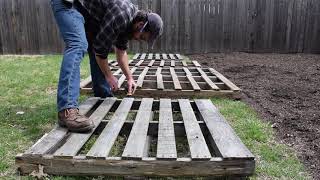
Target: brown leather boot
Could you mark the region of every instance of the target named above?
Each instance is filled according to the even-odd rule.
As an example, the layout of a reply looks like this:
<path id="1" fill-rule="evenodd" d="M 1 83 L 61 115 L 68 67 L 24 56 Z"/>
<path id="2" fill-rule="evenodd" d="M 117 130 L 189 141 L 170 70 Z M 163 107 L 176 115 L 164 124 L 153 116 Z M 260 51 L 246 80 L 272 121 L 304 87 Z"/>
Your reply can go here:
<path id="1" fill-rule="evenodd" d="M 66 109 L 59 112 L 58 115 L 58 123 L 61 127 L 65 127 L 69 129 L 68 130 L 75 132 L 87 132 L 93 129 L 94 125 L 94 123 L 88 118 L 83 115 L 79 114 L 79 110 L 76 108 L 69 108 L 71 109 Z"/>

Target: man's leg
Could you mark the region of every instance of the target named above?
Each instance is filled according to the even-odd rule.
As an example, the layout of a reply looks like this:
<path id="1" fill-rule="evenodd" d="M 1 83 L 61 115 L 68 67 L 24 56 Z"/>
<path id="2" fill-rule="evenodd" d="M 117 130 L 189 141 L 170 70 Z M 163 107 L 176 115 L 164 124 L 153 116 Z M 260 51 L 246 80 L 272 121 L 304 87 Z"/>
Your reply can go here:
<path id="1" fill-rule="evenodd" d="M 84 25 L 84 20 L 81 14 L 73 8 L 71 4 L 67 4 L 62 1 L 64 0 L 51 0 L 52 9 L 62 37 L 65 43 L 65 50 L 61 66 L 59 82 L 58 86 L 57 103 L 59 114 L 59 124 L 62 126 L 66 126 L 69 130 L 81 132 L 90 130 L 93 128 L 93 124 L 91 120 L 82 115 L 79 115 L 78 109 L 78 105 L 80 77 L 80 64 L 87 49 L 88 45 L 85 34 Z"/>
<path id="2" fill-rule="evenodd" d="M 90 46 L 88 50 L 88 51 L 90 62 L 90 67 L 92 80 L 92 84 L 95 98 L 96 97 L 108 97 L 113 96 L 109 85 L 106 80 L 105 77 L 99 67 L 99 66 L 96 61 L 95 55 Z"/>

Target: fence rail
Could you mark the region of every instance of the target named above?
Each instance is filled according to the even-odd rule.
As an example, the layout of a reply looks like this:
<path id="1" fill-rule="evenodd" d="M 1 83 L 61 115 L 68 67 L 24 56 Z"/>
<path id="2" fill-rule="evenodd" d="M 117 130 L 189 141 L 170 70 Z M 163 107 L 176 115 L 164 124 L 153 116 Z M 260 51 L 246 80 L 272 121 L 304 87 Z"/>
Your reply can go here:
<path id="1" fill-rule="evenodd" d="M 165 26 L 163 35 L 150 52 L 177 52 L 186 54 L 197 53 L 237 51 L 293 53 L 299 52 L 306 53 L 320 53 L 320 0 L 133 0 L 134 3 L 138 5 L 140 9 L 150 9 L 160 14 L 163 18 Z M 34 54 L 59 53 L 63 51 L 63 45 L 51 11 L 50 0 L 0 0 L 0 54 Z M 147 44 L 143 43 L 132 42 L 130 45 L 130 51 L 135 52 L 144 52 L 148 50 Z"/>

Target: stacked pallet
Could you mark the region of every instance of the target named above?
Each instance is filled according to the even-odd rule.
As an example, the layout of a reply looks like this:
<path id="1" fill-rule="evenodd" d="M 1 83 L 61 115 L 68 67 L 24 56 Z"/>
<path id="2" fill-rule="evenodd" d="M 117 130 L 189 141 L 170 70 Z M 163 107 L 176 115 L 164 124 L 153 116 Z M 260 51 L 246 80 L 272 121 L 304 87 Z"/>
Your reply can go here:
<path id="1" fill-rule="evenodd" d="M 190 100 L 184 98 L 192 96 L 202 96 L 207 98 L 222 92 L 226 93 L 228 87 L 231 94 L 241 90 L 217 71 L 212 68 L 197 66 L 193 63 L 186 66 L 171 66 L 172 59 L 176 65 L 183 60 L 182 56 L 175 54 L 137 54 L 132 61 L 141 62 L 141 64 L 132 63 L 131 70 L 139 88 L 136 92 L 135 96 L 144 98 L 128 98 L 118 99 L 114 97 L 104 99 L 96 97 L 89 98 L 79 106 L 80 113 L 84 114 L 94 122 L 95 126 L 94 130 L 89 133 L 73 133 L 64 128 L 58 126 L 38 140 L 34 145 L 25 152 L 16 156 L 16 163 L 20 172 L 24 174 L 32 174 L 75 175 L 150 176 L 204 176 L 245 177 L 253 174 L 255 167 L 255 159 L 253 155 L 241 141 L 234 131 L 212 102 L 208 99 L 200 99 Z M 113 72 L 119 79 L 120 92 L 125 82 L 125 77 L 115 62 L 111 62 Z M 170 61 L 170 66 L 166 65 L 160 66 L 162 61 Z M 154 66 L 156 61 L 160 61 L 159 66 Z"/>

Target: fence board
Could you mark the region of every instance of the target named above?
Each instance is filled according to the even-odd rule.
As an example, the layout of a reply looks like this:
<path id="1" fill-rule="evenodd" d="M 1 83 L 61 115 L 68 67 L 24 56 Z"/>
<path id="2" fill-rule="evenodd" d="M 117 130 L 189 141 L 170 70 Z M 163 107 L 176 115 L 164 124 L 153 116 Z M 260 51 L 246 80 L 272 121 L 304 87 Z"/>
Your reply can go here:
<path id="1" fill-rule="evenodd" d="M 297 52 L 308 53 L 320 53 L 320 18 L 318 18 L 320 13 L 320 1 L 316 0 L 225 0 L 131 0 L 141 9 L 149 9 L 160 14 L 164 22 L 164 31 L 162 36 L 153 49 L 148 48 L 147 43 L 134 42 L 130 42 L 129 51 L 134 52 L 144 52 L 157 53 L 162 52 L 190 54 L 195 53 L 222 52 L 236 51 L 293 53 Z M 0 0 L 0 54 L 33 54 L 62 53 L 64 46 L 57 28 L 50 5 L 50 1 L 36 0 Z M 31 12 L 27 9 L 33 9 Z"/>

